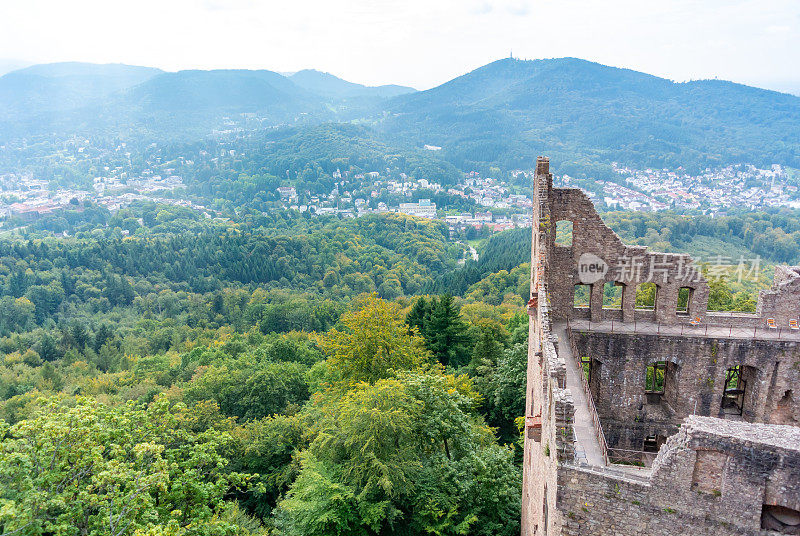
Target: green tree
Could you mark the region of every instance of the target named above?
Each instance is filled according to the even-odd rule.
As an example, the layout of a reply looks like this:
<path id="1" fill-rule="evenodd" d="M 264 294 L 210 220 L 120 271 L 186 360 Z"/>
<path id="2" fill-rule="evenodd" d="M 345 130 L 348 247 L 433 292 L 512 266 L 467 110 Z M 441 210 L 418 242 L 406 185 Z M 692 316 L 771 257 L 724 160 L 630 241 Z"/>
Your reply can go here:
<path id="1" fill-rule="evenodd" d="M 406 317 L 406 322 L 410 328 L 417 328 L 416 334 L 422 334 L 424 331 L 427 319 L 430 314 L 430 307 L 424 296 L 421 296 L 415 300 L 414 304 Z"/>
<path id="2" fill-rule="evenodd" d="M 259 364 L 248 364 L 246 360 L 232 361 L 229 363 L 211 366 L 186 388 L 186 396 L 189 401 L 216 400 L 224 414 L 241 418 L 246 421 L 257 419 L 284 412 L 291 406 L 296 411 L 309 396 L 305 375 L 308 367 L 299 363 L 283 362 Z"/>
<path id="3" fill-rule="evenodd" d="M 170 408 L 164 399 L 146 408 L 130 404 L 111 409 L 89 398 L 81 398 L 73 405 L 54 399 L 42 401 L 31 417 L 12 426 L 0 422 L 0 533 L 70 535 L 77 534 L 118 536 L 169 526 L 175 535 L 192 526 L 193 530 L 214 526 L 223 534 L 233 532 L 218 523 L 217 516 L 227 508 L 223 499 L 230 491 L 247 485 L 248 475 L 227 471 L 232 436 L 212 430 L 195 434 L 180 425 L 187 417 L 185 407 Z"/>
<path id="4" fill-rule="evenodd" d="M 408 334 L 408 329 L 400 313 L 399 306 L 376 297 L 374 294 L 357 300 L 354 309 L 342 315 L 340 321 L 342 328 L 335 328 L 329 331 L 322 340 L 321 347 L 327 354 L 332 365 L 341 371 L 343 379 L 352 383 L 363 381 L 372 382 L 381 378 L 389 377 L 398 371 L 416 368 L 424 363 L 426 355 L 422 338 Z"/>
<path id="5" fill-rule="evenodd" d="M 499 362 L 503 354 L 503 347 L 489 326 L 485 326 L 480 331 L 479 337 L 472 354 L 472 358 L 470 364 L 470 370 L 474 377 L 475 386 L 483 398 L 484 406 L 491 407 L 494 405 L 494 376 L 497 370 Z"/>
<path id="6" fill-rule="evenodd" d="M 712 311 L 722 311 L 731 310 L 733 300 L 733 296 L 728 286 L 723 278 L 712 278 L 708 279 L 709 289 L 708 309 Z"/>
<path id="7" fill-rule="evenodd" d="M 285 493 L 296 478 L 300 468 L 296 457 L 300 449 L 307 444 L 303 437 L 304 425 L 297 416 L 276 415 L 252 421 L 233 430 L 232 434 L 236 442 L 236 456 L 233 460 L 233 466 L 236 471 L 257 475 L 254 481 L 260 485 L 253 489 L 237 494 L 238 499 L 247 509 L 260 518 L 268 518 L 281 495 Z"/>
<path id="8" fill-rule="evenodd" d="M 498 433 L 503 443 L 513 443 L 518 437 L 518 433 L 514 424 L 515 419 L 525 415 L 525 407 L 528 354 L 528 342 L 524 341 L 504 350 L 499 360 L 492 376 L 490 391 L 492 396 L 488 413 L 489 424 L 498 428 Z"/>
<path id="9" fill-rule="evenodd" d="M 472 343 L 471 339 L 467 331 L 468 327 L 461 316 L 460 309 L 452 296 L 446 294 L 437 299 L 433 299 L 431 305 L 431 311 L 425 326 L 424 337 L 428 348 L 439 362 L 446 366 L 459 367 L 468 364 Z"/>
<path id="10" fill-rule="evenodd" d="M 513 463 L 511 450 L 496 445 L 491 432 L 472 411 L 477 397 L 467 377 L 412 371 L 371 384 L 360 383 L 342 397 L 323 397 L 317 402 L 323 406 L 313 410 L 315 437 L 303 455 L 300 475 L 279 507 L 276 517 L 279 535 L 355 534 L 374 535 L 399 532 L 411 535 L 442 534 L 511 535 L 519 532 L 520 483 L 519 472 Z"/>
<path id="11" fill-rule="evenodd" d="M 302 471 L 286 497 L 281 503 L 275 519 L 278 535 L 285 536 L 366 536 L 370 534 L 364 525 L 358 507 L 353 488 L 338 481 L 334 472 L 329 466 L 317 460 L 310 454 L 306 453 L 301 457 Z"/>
<path id="12" fill-rule="evenodd" d="M 45 333 L 40 340 L 38 346 L 38 352 L 44 361 L 53 361 L 62 356 L 62 353 L 58 347 L 54 338 L 47 333 Z"/>

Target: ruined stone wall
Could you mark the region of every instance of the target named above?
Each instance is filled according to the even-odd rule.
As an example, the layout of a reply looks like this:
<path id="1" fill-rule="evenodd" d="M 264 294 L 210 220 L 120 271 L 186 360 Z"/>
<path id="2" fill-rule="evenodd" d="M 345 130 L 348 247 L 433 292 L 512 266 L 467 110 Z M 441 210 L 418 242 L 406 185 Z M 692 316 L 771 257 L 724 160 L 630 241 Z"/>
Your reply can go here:
<path id="1" fill-rule="evenodd" d="M 632 322 L 635 318 L 671 324 L 681 322 L 681 316 L 691 319 L 705 316 L 708 298 L 708 285 L 688 255 L 680 254 L 648 252 L 646 247 L 625 245 L 614 231 L 603 222 L 590 200 L 581 190 L 552 188 L 547 197 L 548 217 L 540 220 L 540 226 L 547 232 L 544 239 L 550 258 L 547 267 L 547 283 L 550 291 L 554 318 L 590 318 L 594 321 L 615 319 Z M 574 308 L 575 285 L 585 283 L 578 273 L 579 260 L 593 256 L 607 266 L 607 271 L 590 285 L 590 303 L 587 309 Z M 637 286 L 647 282 L 653 282 L 657 288 L 655 308 L 651 311 L 636 311 L 635 300 Z M 615 283 L 623 287 L 620 310 L 603 309 L 603 292 L 605 283 Z M 556 246 L 556 230 L 560 221 L 572 222 L 572 246 Z M 688 311 L 683 315 L 677 314 L 678 293 L 681 288 L 688 288 L 691 292 Z"/>
<path id="2" fill-rule="evenodd" d="M 800 267 L 794 266 L 777 266 L 775 272 L 772 289 L 760 292 L 757 310 L 757 314 L 761 317 L 774 319 L 777 326 L 786 329 L 791 329 L 789 320 L 800 321 L 800 272 Z"/>
<path id="3" fill-rule="evenodd" d="M 604 535 L 669 536 L 677 534 L 718 536 L 762 534 L 762 514 L 766 504 L 800 510 L 800 429 L 736 423 L 701 417 L 690 417 L 677 435 L 670 438 L 660 453 L 648 479 L 614 475 L 590 468 L 567 466 L 559 468 L 560 487 L 557 504 L 566 519 L 562 534 L 573 535 L 600 534 Z"/>
<path id="4" fill-rule="evenodd" d="M 566 381 L 565 362 L 556 350 L 557 338 L 552 334 L 550 294 L 542 275 L 550 260 L 545 245 L 547 227 L 534 225 L 532 229 L 532 256 L 531 287 L 532 305 L 529 309 L 529 344 L 526 397 L 526 426 L 523 459 L 522 534 L 528 535 L 559 534 L 563 520 L 556 503 L 558 487 L 557 472 L 559 465 L 573 461 L 575 456 L 573 429 L 574 406 L 571 394 L 565 387 Z M 535 219 L 546 220 L 548 214 L 547 193 L 553 181 L 545 163 L 540 160 L 537 170 L 537 179 L 534 188 L 534 213 Z"/>
<path id="5" fill-rule="evenodd" d="M 548 307 L 546 302 L 542 302 L 537 309 L 537 314 L 530 321 L 532 335 L 538 340 L 538 345 L 529 345 L 529 375 L 534 378 L 528 385 L 528 400 L 526 416 L 526 437 L 524 455 L 523 494 L 523 534 L 546 534 L 547 527 L 550 534 L 558 534 L 563 520 L 556 506 L 556 494 L 558 489 L 557 470 L 560 464 L 573 462 L 575 458 L 573 425 L 574 407 L 572 396 L 565 386 L 565 363 L 556 350 L 554 337 L 551 333 Z"/>
<path id="6" fill-rule="evenodd" d="M 542 330 L 540 326 L 549 324 L 546 304 L 541 304 L 536 311 L 536 315 L 530 318 L 529 327 L 530 338 L 529 348 L 528 373 L 529 379 L 526 406 L 526 437 L 524 454 L 523 495 L 523 525 L 528 522 L 535 527 L 541 525 L 544 514 L 545 486 L 547 482 L 552 482 L 551 489 L 555 489 L 555 471 L 559 450 L 559 435 L 557 431 L 559 416 L 570 416 L 574 410 L 569 399 L 562 390 L 564 371 L 563 363 L 559 363 L 556 350 L 548 335 L 549 329 Z"/>
<path id="7" fill-rule="evenodd" d="M 548 159 L 539 158 L 534 183 L 529 330 L 522 507 L 523 536 L 570 535 L 765 535 L 763 528 L 779 529 L 781 534 L 800 534 L 800 392 L 800 342 L 723 337 L 606 333 L 572 329 L 574 348 L 597 362 L 590 385 L 609 443 L 641 449 L 643 437 L 657 435 L 664 441 L 649 470 L 589 466 L 575 452 L 575 409 L 572 394 L 566 387 L 567 364 L 560 354 L 551 323 L 580 318 L 598 321 L 642 322 L 646 325 L 686 323 L 699 317 L 718 326 L 764 328 L 765 314 L 788 324 L 800 299 L 800 267 L 779 271 L 774 288 L 762 294 L 757 315 L 707 313 L 708 284 L 694 272 L 688 256 L 651 253 L 639 246 L 626 246 L 602 222 L 585 194 L 577 190 L 553 189 Z M 583 254 L 593 254 L 609 267 L 592 285 L 589 308 L 574 308 L 574 285 L 581 280 L 577 269 Z M 691 415 L 719 415 L 727 370 L 737 364 L 746 383 L 741 416 L 725 414 L 725 420 Z M 654 361 L 667 361 L 664 394 L 645 393 L 646 366 Z M 649 280 L 659 285 L 656 306 L 651 312 L 634 309 L 636 285 Z M 603 309 L 602 283 L 616 281 L 625 284 L 620 310 Z M 555 246 L 556 222 L 565 219 L 573 223 L 572 246 Z M 690 287 L 692 294 L 686 314 L 675 314 L 679 288 Z M 631 259 L 637 259 L 650 270 L 615 270 Z M 795 426 L 752 425 L 745 421 L 790 424 Z"/>
<path id="8" fill-rule="evenodd" d="M 800 343 L 783 341 L 622 334 L 572 331 L 579 354 L 593 358 L 592 394 L 610 447 L 641 450 L 644 438 L 651 435 L 666 437 L 677 431 L 676 427 L 686 417 L 693 414 L 726 418 L 737 418 L 724 413 L 722 406 L 723 394 L 727 370 L 737 365 L 741 366 L 745 385 L 741 421 L 800 425 L 800 399 L 795 391 L 800 384 Z M 646 366 L 659 361 L 667 362 L 664 395 L 647 394 L 645 390 Z"/>
<path id="9" fill-rule="evenodd" d="M 777 267 L 772 289 L 760 293 L 756 314 L 742 314 L 736 315 L 708 313 L 707 308 L 709 289 L 707 283 L 689 256 L 684 254 L 649 252 L 645 246 L 625 245 L 614 231 L 605 225 L 589 198 L 579 189 L 552 188 L 552 178 L 547 167 L 548 180 L 542 182 L 538 199 L 546 207 L 533 216 L 546 261 L 544 265 L 554 319 L 585 318 L 593 321 L 614 320 L 629 322 L 656 322 L 667 325 L 694 322 L 737 327 L 767 327 L 766 320 L 773 319 L 775 328 L 800 331 L 800 267 Z M 590 282 L 590 300 L 587 307 L 574 307 L 575 285 L 588 283 L 578 274 L 582 259 L 594 258 L 608 267 L 598 280 Z M 635 304 L 637 287 L 643 283 L 655 283 L 657 290 L 654 310 L 637 309 Z M 606 282 L 622 286 L 622 304 L 618 309 L 603 308 L 603 291 Z M 559 222 L 572 222 L 572 244 L 568 246 L 556 245 L 556 233 Z M 679 293 L 682 288 L 689 290 L 688 311 L 677 311 Z"/>

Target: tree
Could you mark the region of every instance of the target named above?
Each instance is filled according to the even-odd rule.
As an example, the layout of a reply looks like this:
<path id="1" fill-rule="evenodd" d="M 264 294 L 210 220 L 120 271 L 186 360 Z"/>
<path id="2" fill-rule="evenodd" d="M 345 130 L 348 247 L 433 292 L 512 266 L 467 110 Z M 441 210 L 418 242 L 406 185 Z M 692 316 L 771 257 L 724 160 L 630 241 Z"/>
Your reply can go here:
<path id="1" fill-rule="evenodd" d="M 67 336 L 71 346 L 80 351 L 82 351 L 89 342 L 89 334 L 84 324 L 79 321 L 74 321 L 70 327 Z"/>
<path id="2" fill-rule="evenodd" d="M 452 296 L 446 294 L 437 299 L 432 300 L 430 315 L 425 327 L 424 334 L 426 345 L 440 363 L 446 366 L 458 367 L 468 364 L 472 342 L 467 331 L 467 326 L 461 316 L 460 311 Z"/>
<path id="3" fill-rule="evenodd" d="M 410 329 L 416 328 L 416 334 L 422 334 L 424 330 L 427 319 L 430 313 L 430 308 L 424 296 L 420 296 L 414 303 L 414 304 L 406 317 L 406 322 Z"/>
<path id="4" fill-rule="evenodd" d="M 710 278 L 708 281 L 709 289 L 708 310 L 715 311 L 723 311 L 731 309 L 733 301 L 733 296 L 730 289 L 723 278 Z M 685 307 L 685 304 L 678 304 Z"/>
<path id="5" fill-rule="evenodd" d="M 6 534 L 105 535 L 120 536 L 167 526 L 176 534 L 184 529 L 216 526 L 222 534 L 232 532 L 217 524 L 217 516 L 228 507 L 222 498 L 233 489 L 245 487 L 249 476 L 228 471 L 228 460 L 225 456 L 232 442 L 231 435 L 213 430 L 193 434 L 180 424 L 187 419 L 185 406 L 170 407 L 166 400 L 158 400 L 147 409 L 133 404 L 110 408 L 88 398 L 79 398 L 73 406 L 55 398 L 41 402 L 32 417 L 10 427 L 0 420 L 0 531 Z"/>
<path id="6" fill-rule="evenodd" d="M 54 338 L 47 333 L 45 333 L 39 341 L 38 350 L 41 357 L 44 361 L 53 361 L 61 357 L 62 353 L 58 347 Z"/>
<path id="7" fill-rule="evenodd" d="M 254 480 L 261 487 L 238 494 L 239 501 L 251 512 L 264 519 L 270 515 L 280 496 L 285 493 L 296 478 L 300 468 L 299 461 L 295 458 L 299 450 L 308 443 L 303 440 L 304 425 L 297 416 L 276 415 L 252 421 L 231 431 L 236 443 L 236 456 L 232 464 L 236 471 L 257 475 Z"/>
<path id="8" fill-rule="evenodd" d="M 36 322 L 40 324 L 49 316 L 53 315 L 62 302 L 65 296 L 64 291 L 59 282 L 51 282 L 48 286 L 36 285 L 29 287 L 26 293 L 26 298 L 35 305 L 35 314 Z"/>
<path id="9" fill-rule="evenodd" d="M 385 299 L 390 299 L 390 300 L 402 295 L 403 291 L 402 286 L 396 275 L 392 274 L 381 283 L 378 289 L 378 293 Z"/>
<path id="10" fill-rule="evenodd" d="M 34 318 L 35 306 L 27 297 L 21 297 L 15 299 L 9 296 L 0 298 L 0 332 L 5 333 L 13 331 L 30 329 L 34 322 Z"/>
<path id="11" fill-rule="evenodd" d="M 313 441 L 303 454 L 300 474 L 279 506 L 276 517 L 278 534 L 289 536 L 340 534 L 371 535 L 397 533 L 419 536 L 431 534 L 448 535 L 468 534 L 510 536 L 519 532 L 520 473 L 513 463 L 512 451 L 496 444 L 491 432 L 473 412 L 476 396 L 467 377 L 441 374 L 440 370 L 402 372 L 395 378 L 381 379 L 373 384 L 359 383 L 342 397 L 321 397 L 310 411 L 315 418 Z"/>
<path id="12" fill-rule="evenodd" d="M 470 366 L 471 371 L 475 379 L 475 384 L 478 391 L 482 396 L 486 407 L 490 407 L 494 404 L 493 397 L 493 382 L 494 376 L 503 353 L 503 347 L 497 339 L 495 335 L 489 327 L 484 327 L 481 332 L 473 351 Z"/>
<path id="13" fill-rule="evenodd" d="M 525 414 L 525 402 L 528 356 L 528 343 L 526 341 L 514 345 L 503 352 L 498 362 L 492 377 L 490 391 L 492 395 L 491 408 L 488 413 L 490 424 L 498 428 L 498 433 L 502 442 L 511 443 L 517 439 L 518 433 L 514 424 L 515 419 Z"/>
<path id="14" fill-rule="evenodd" d="M 318 461 L 310 453 L 301 456 L 302 472 L 281 504 L 276 516 L 277 534 L 284 536 L 366 536 L 370 534 L 365 527 L 359 514 L 354 489 L 338 481 L 330 467 Z"/>
<path id="15" fill-rule="evenodd" d="M 248 421 L 283 412 L 290 406 L 294 408 L 294 412 L 309 398 L 309 392 L 305 377 L 308 367 L 299 363 L 284 362 L 257 364 L 247 363 L 247 360 L 238 360 L 228 364 L 211 366 L 186 388 L 186 396 L 189 401 L 216 400 L 224 414 Z"/>
<path id="16" fill-rule="evenodd" d="M 102 323 L 95 333 L 95 336 L 93 344 L 93 348 L 95 352 L 99 352 L 103 345 L 108 341 L 113 338 L 113 331 L 107 324 Z"/>
<path id="17" fill-rule="evenodd" d="M 427 356 L 422 338 L 414 335 L 410 335 L 400 313 L 399 306 L 381 299 L 373 294 L 355 301 L 354 309 L 342 315 L 340 322 L 343 329 L 335 328 L 329 331 L 322 340 L 321 347 L 327 354 L 332 365 L 340 370 L 345 381 L 352 383 L 363 381 L 371 382 L 392 376 L 396 371 L 413 369 L 422 365 Z"/>

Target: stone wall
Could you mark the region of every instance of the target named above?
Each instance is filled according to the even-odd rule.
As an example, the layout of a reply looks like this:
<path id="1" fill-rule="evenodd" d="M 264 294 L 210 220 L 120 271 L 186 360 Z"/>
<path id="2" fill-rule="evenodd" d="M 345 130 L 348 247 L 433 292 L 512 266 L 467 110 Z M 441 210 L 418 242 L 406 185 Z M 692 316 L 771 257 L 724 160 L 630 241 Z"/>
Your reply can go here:
<path id="1" fill-rule="evenodd" d="M 645 436 L 670 436 L 683 419 L 693 414 L 756 422 L 783 424 L 799 424 L 800 402 L 796 389 L 800 384 L 800 343 L 780 341 L 586 332 L 574 330 L 573 336 L 579 355 L 592 358 L 592 394 L 610 447 L 641 450 Z M 745 384 L 741 417 L 723 409 L 723 393 L 728 369 L 740 365 Z M 660 361 L 667 363 L 663 396 L 645 392 L 647 366 Z"/>
<path id="2" fill-rule="evenodd" d="M 609 445 L 641 449 L 645 437 L 658 437 L 651 469 L 588 466 L 575 452 L 576 408 L 586 422 L 585 408 L 577 408 L 567 384 L 568 364 L 560 353 L 551 324 L 577 319 L 675 325 L 696 320 L 719 327 L 765 329 L 766 318 L 773 318 L 787 329 L 800 301 L 800 268 L 780 269 L 773 289 L 761 294 L 757 315 L 707 313 L 708 285 L 696 272 L 688 256 L 647 252 L 642 246 L 627 246 L 604 224 L 586 196 L 578 190 L 553 189 L 548 159 L 538 158 L 534 185 L 525 438 L 523 468 L 522 535 L 571 535 L 763 535 L 768 527 L 780 534 L 800 534 L 800 358 L 800 342 L 726 337 L 660 335 L 633 330 L 626 334 L 568 329 L 578 355 L 590 356 L 594 365 L 590 385 Z M 606 268 L 592 284 L 588 308 L 574 308 L 574 285 L 584 280 L 579 268 L 585 254 L 596 256 Z M 635 286 L 651 280 L 659 287 L 654 310 L 644 311 L 634 308 Z M 741 415 L 720 411 L 734 393 L 724 388 L 733 366 L 747 387 L 735 390 L 742 403 Z M 666 361 L 663 393 L 645 393 L 647 365 Z M 603 309 L 602 285 L 608 281 L 624 284 L 622 306 L 617 310 Z M 557 221 L 572 221 L 572 245 L 562 247 L 554 244 Z M 691 289 L 688 311 L 680 315 L 676 310 L 679 288 Z M 648 269 L 641 271 L 626 265 L 639 262 Z M 747 421 L 794 425 L 786 426 L 751 424 Z"/>
<path id="3" fill-rule="evenodd" d="M 772 289 L 760 292 L 757 310 L 758 317 L 767 318 L 773 318 L 777 326 L 786 329 L 791 329 L 790 320 L 800 321 L 800 282 L 800 266 L 777 266 L 775 272 Z"/>
<path id="4" fill-rule="evenodd" d="M 648 252 L 646 247 L 625 245 L 614 231 L 605 225 L 589 199 L 581 190 L 551 188 L 546 200 L 548 217 L 539 219 L 539 225 L 545 234 L 543 241 L 548 249 L 547 283 L 553 305 L 554 318 L 588 317 L 595 321 L 610 319 L 632 321 L 636 318 L 671 324 L 681 321 L 681 316 L 691 319 L 705 316 L 708 298 L 708 285 L 688 255 L 680 254 Z M 588 308 L 575 310 L 574 305 L 575 285 L 587 283 L 587 278 L 581 278 L 578 268 L 580 259 L 596 258 L 606 266 L 606 271 L 590 284 L 590 302 Z M 637 285 L 653 282 L 657 288 L 655 308 L 651 311 L 635 311 L 635 300 Z M 622 286 L 622 302 L 619 310 L 603 308 L 603 292 L 606 282 Z M 572 222 L 572 246 L 556 246 L 556 230 L 560 221 Z M 681 288 L 691 289 L 688 310 L 682 315 L 677 313 L 678 293 Z"/>
<path id="5" fill-rule="evenodd" d="M 529 346 L 525 441 L 523 455 L 523 476 L 522 523 L 528 534 L 542 534 L 539 529 L 550 523 L 559 524 L 560 515 L 555 503 L 557 488 L 556 474 L 558 466 L 575 460 L 573 428 L 574 405 L 571 394 L 565 387 L 565 363 L 557 353 L 550 327 L 549 309 L 545 298 L 534 310 L 529 323 Z M 544 284 L 539 287 L 543 297 L 547 295 Z"/>
<path id="6" fill-rule="evenodd" d="M 559 527 L 561 517 L 556 504 L 556 495 L 558 488 L 556 475 L 559 465 L 574 460 L 573 416 L 575 407 L 570 393 L 565 387 L 566 367 L 563 359 L 556 350 L 557 341 L 551 330 L 551 312 L 549 296 L 542 269 L 547 263 L 547 252 L 544 246 L 545 230 L 534 224 L 532 231 L 531 307 L 529 307 L 529 341 L 526 396 L 526 424 L 523 457 L 522 529 L 524 534 L 545 534 L 548 526 Z M 546 194 L 553 178 L 540 160 L 534 192 L 534 211 L 535 217 L 547 218 Z M 558 534 L 553 527 L 551 534 Z"/>
<path id="7" fill-rule="evenodd" d="M 627 322 L 648 321 L 669 324 L 697 322 L 730 327 L 767 327 L 766 319 L 773 319 L 775 328 L 800 331 L 800 267 L 777 267 L 772 289 L 760 293 L 756 314 L 714 314 L 707 311 L 709 286 L 689 255 L 651 252 L 645 246 L 625 245 L 616 233 L 605 224 L 584 192 L 577 189 L 553 188 L 548 159 L 541 159 L 537 164 L 541 183 L 537 197 L 541 208 L 533 217 L 543 253 L 538 259 L 543 265 L 551 300 L 553 317 L 557 319 L 587 318 L 593 321 L 616 320 Z M 637 309 L 635 304 L 637 287 L 643 283 L 656 284 L 655 307 L 651 310 Z M 622 306 L 614 309 L 603 307 L 603 290 L 606 283 L 622 286 Z M 581 259 L 594 259 L 606 266 L 606 271 L 590 282 L 580 274 Z M 572 243 L 568 246 L 556 245 L 556 232 L 559 222 L 572 222 Z M 586 284 L 591 288 L 588 307 L 574 307 L 575 285 Z M 688 310 L 678 310 L 679 293 L 683 288 L 688 294 Z"/>
<path id="8" fill-rule="evenodd" d="M 677 534 L 719 536 L 762 534 L 762 511 L 772 505 L 800 511 L 800 432 L 797 428 L 735 423 L 700 417 L 690 417 L 675 436 L 671 437 L 659 455 L 648 479 L 613 475 L 590 468 L 567 466 L 560 467 L 558 477 L 560 484 L 557 505 L 566 520 L 561 535 L 612 535 L 671 536 Z"/>

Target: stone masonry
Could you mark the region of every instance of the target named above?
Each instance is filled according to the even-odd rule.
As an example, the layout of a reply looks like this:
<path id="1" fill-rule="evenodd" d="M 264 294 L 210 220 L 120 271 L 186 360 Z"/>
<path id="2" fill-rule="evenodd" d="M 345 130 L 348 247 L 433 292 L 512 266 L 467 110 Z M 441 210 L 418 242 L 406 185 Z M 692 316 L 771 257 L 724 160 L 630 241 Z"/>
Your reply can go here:
<path id="1" fill-rule="evenodd" d="M 581 190 L 553 188 L 548 159 L 539 157 L 534 181 L 531 286 L 523 480 L 522 535 L 713 535 L 800 534 L 800 267 L 777 267 L 773 287 L 761 293 L 755 315 L 707 312 L 709 285 L 688 255 L 649 252 L 646 247 L 625 245 L 605 224 Z M 652 302 L 636 306 L 637 293 L 647 288 Z M 620 300 L 609 302 L 609 287 L 615 287 Z M 561 240 L 564 221 L 572 240 Z"/>

